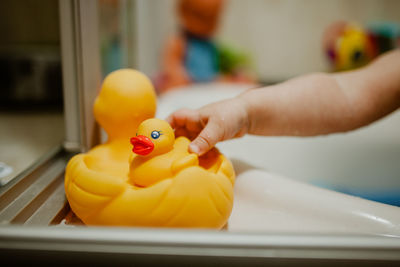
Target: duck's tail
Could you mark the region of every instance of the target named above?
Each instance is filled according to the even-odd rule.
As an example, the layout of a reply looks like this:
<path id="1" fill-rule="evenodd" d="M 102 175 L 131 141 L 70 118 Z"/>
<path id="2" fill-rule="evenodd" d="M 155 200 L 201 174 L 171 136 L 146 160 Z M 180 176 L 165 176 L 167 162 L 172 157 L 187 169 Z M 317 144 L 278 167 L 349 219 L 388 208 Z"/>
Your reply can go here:
<path id="1" fill-rule="evenodd" d="M 66 167 L 65 180 L 65 192 L 71 208 L 79 218 L 83 221 L 102 208 L 116 196 L 122 193 L 125 189 L 124 181 L 110 175 L 94 171 L 88 168 L 85 161 L 86 154 L 78 154 L 71 159 Z"/>

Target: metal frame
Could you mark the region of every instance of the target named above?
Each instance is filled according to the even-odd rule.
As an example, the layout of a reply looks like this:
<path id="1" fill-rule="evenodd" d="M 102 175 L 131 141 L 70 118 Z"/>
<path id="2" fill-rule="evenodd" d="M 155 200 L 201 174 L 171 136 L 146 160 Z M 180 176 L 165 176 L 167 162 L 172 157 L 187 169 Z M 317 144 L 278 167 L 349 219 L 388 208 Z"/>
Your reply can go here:
<path id="1" fill-rule="evenodd" d="M 58 256 L 55 260 L 67 258 L 72 261 L 86 260 L 86 262 L 107 264 L 114 263 L 127 263 L 131 265 L 145 261 L 146 263 L 183 264 L 198 265 L 223 263 L 229 266 L 237 266 L 257 264 L 277 263 L 281 265 L 316 264 L 335 264 L 345 261 L 353 264 L 392 263 L 400 260 L 400 246 L 399 239 L 379 236 L 339 235 L 323 235 L 313 234 L 309 235 L 279 234 L 274 233 L 264 234 L 239 233 L 193 230 L 167 230 L 143 228 L 130 228 L 66 227 L 38 228 L 0 227 L 0 255 L 4 253 L 25 254 L 28 250 L 31 255 L 46 255 L 50 253 Z"/>
<path id="2" fill-rule="evenodd" d="M 65 151 L 86 151 L 99 142 L 99 131 L 94 119 L 92 108 L 94 100 L 100 87 L 101 74 L 100 69 L 100 54 L 99 49 L 97 0 L 80 1 L 76 0 L 60 0 L 59 5 L 62 51 L 63 89 L 64 93 L 64 115 L 66 127 L 64 147 L 57 147 L 48 153 L 6 185 L 0 188 L 0 224 L 47 225 L 61 221 L 65 216 L 69 208 L 65 197 L 63 180 L 65 167 L 71 155 Z"/>
<path id="3" fill-rule="evenodd" d="M 137 1 L 131 0 L 119 0 L 120 4 L 120 12 L 121 16 L 120 21 L 122 34 L 121 35 L 121 43 L 122 49 L 124 56 L 122 64 L 123 64 L 123 67 L 134 68 L 138 68 L 137 58 L 138 54 L 137 47 L 138 40 L 137 27 L 138 24 L 136 20 L 137 8 Z"/>
<path id="4" fill-rule="evenodd" d="M 86 151 L 99 142 L 99 131 L 94 119 L 92 110 L 93 102 L 100 88 L 101 80 L 99 40 L 98 21 L 98 2 L 94 0 L 81 1 L 77 0 L 59 0 L 62 53 L 63 83 L 64 87 L 64 112 L 66 128 L 66 136 L 64 147 L 70 151 Z"/>
<path id="5" fill-rule="evenodd" d="M 68 207 L 64 191 L 64 170 L 68 160 L 71 155 L 64 152 L 61 147 L 58 147 L 46 155 L 22 174 L 0 189 L 0 223 L 5 224 L 44 225 L 49 225 L 53 223 L 57 223 L 65 217 Z"/>

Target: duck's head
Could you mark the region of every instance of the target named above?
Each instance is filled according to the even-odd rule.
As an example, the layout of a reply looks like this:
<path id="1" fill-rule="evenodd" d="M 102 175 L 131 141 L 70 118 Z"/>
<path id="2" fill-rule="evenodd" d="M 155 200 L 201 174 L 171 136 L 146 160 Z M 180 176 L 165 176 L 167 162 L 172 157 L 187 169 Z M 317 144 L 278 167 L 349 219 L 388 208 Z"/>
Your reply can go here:
<path id="1" fill-rule="evenodd" d="M 117 139 L 128 140 L 132 136 L 134 136 L 140 123 L 145 120 L 154 117 L 156 108 L 156 95 L 152 83 L 144 74 L 132 69 L 121 69 L 108 74 L 103 83 L 102 88 L 94 104 L 94 114 L 96 119 L 108 134 L 109 140 L 113 140 Z"/>
<path id="2" fill-rule="evenodd" d="M 169 152 L 173 148 L 175 140 L 174 132 L 170 125 L 166 121 L 158 119 L 153 118 L 144 121 L 139 125 L 136 136 L 132 137 L 130 141 L 133 146 L 133 152 L 141 156 L 147 156 L 151 157 L 165 153 Z"/>

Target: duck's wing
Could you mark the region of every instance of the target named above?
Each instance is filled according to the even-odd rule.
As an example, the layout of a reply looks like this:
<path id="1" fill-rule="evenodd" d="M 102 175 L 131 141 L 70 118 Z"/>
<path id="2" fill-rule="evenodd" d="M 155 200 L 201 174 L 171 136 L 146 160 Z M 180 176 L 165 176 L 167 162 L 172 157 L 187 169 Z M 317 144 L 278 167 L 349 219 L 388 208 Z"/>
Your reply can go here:
<path id="1" fill-rule="evenodd" d="M 198 157 L 196 154 L 188 154 L 188 155 L 178 159 L 173 162 L 171 167 L 171 171 L 173 174 L 174 175 L 181 171 L 182 170 L 191 166 L 198 166 L 199 162 Z"/>
<path id="2" fill-rule="evenodd" d="M 176 137 L 174 145 L 174 149 L 181 150 L 183 151 L 188 149 L 188 147 L 191 141 L 187 138 L 183 136 L 181 136 L 177 138 Z"/>

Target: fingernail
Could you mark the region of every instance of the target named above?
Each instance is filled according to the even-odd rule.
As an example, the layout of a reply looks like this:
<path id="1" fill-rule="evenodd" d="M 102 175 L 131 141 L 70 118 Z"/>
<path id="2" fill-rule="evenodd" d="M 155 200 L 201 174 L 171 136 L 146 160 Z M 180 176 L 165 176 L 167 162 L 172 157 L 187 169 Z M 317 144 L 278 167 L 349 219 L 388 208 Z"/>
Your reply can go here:
<path id="1" fill-rule="evenodd" d="M 196 145 L 191 143 L 189 146 L 189 150 L 194 153 L 199 154 L 199 147 Z"/>

